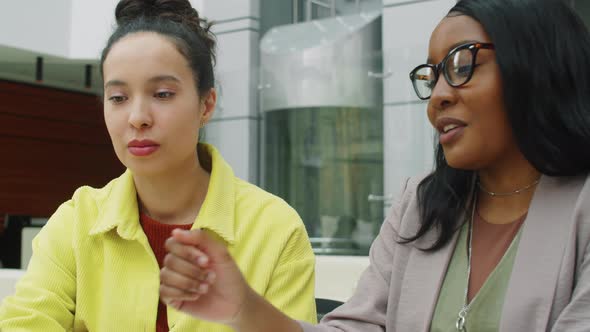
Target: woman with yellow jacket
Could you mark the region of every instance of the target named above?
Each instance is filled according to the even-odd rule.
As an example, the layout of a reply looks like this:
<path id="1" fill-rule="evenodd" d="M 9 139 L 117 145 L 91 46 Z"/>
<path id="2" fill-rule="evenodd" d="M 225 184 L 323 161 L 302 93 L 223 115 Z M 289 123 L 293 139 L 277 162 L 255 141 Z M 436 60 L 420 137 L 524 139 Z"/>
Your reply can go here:
<path id="1" fill-rule="evenodd" d="M 61 205 L 33 242 L 33 255 L 26 274 L 18 283 L 15 295 L 6 298 L 0 307 L 0 331 L 41 331 L 192 331 L 225 332 L 227 327 L 193 318 L 164 305 L 159 299 L 160 268 L 164 266 L 165 244 L 173 229 L 203 229 L 226 245 L 251 287 L 273 304 L 295 319 L 315 322 L 314 288 L 314 257 L 304 226 L 296 212 L 280 199 L 234 176 L 232 170 L 214 147 L 198 142 L 199 130 L 211 119 L 216 103 L 213 68 L 215 42 L 207 24 L 191 6 L 188 0 L 121 0 L 116 9 L 117 29 L 110 38 L 101 58 L 104 86 L 104 116 L 115 152 L 128 171 L 101 189 L 80 187 L 70 200 Z M 202 287 L 192 287 L 195 296 L 208 291 Z M 202 280 L 212 280 L 217 276 L 210 274 L 200 276 Z M 176 261 L 190 267 L 190 261 Z"/>

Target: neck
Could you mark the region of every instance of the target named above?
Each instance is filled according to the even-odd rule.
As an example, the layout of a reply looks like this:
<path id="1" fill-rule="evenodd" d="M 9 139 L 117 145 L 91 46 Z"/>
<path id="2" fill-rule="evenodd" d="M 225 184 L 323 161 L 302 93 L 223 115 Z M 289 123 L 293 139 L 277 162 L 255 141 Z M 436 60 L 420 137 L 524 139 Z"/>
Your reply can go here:
<path id="1" fill-rule="evenodd" d="M 478 196 L 478 210 L 481 216 L 490 223 L 499 224 L 509 223 L 517 219 L 527 213 L 537 185 L 532 185 L 539 179 L 541 175 L 524 157 L 520 152 L 515 157 L 478 172 L 480 185 L 487 191 L 496 193 L 514 193 L 514 194 L 506 195 L 493 196 L 478 188 L 476 188 Z M 521 192 L 515 193 L 518 190 L 522 190 Z M 527 187 L 531 187 L 523 190 Z"/>
<path id="2" fill-rule="evenodd" d="M 199 162 L 193 160 L 187 162 L 182 166 L 161 174 L 151 175 L 134 174 L 134 180 L 138 197 L 138 204 L 141 212 L 148 214 L 152 218 L 164 224 L 193 224 L 199 212 L 201 206 L 206 197 L 210 175 L 201 167 Z"/>

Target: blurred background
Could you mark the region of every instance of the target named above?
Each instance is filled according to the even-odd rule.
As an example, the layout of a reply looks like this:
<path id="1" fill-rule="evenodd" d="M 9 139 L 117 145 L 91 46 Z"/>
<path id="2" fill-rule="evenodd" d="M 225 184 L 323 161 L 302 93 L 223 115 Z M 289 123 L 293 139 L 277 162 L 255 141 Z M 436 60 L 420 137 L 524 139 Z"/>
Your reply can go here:
<path id="1" fill-rule="evenodd" d="M 426 117 L 426 104 L 415 96 L 407 74 L 413 67 L 425 61 L 431 31 L 452 6 L 456 0 L 192 0 L 193 5 L 205 17 L 216 22 L 214 29 L 218 39 L 217 85 L 219 100 L 214 118 L 205 130 L 205 141 L 217 146 L 239 176 L 283 198 L 299 212 L 305 223 L 316 254 L 353 266 L 366 267 L 368 250 L 405 178 L 432 170 L 434 136 Z M 116 0 L 0 0 L 0 264 L 5 268 L 25 268 L 30 256 L 30 241 L 51 214 L 81 185 L 102 186 L 124 171 L 111 147 L 102 116 L 99 56 L 113 27 Z M 586 21 L 590 23 L 590 0 L 568 0 Z M 331 269 L 328 262 L 322 268 Z"/>

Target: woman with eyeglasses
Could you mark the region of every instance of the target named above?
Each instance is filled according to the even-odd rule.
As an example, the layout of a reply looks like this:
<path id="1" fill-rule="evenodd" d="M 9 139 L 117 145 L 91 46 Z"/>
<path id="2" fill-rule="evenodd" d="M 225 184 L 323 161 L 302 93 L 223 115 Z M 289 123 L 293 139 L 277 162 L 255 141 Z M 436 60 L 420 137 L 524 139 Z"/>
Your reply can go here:
<path id="1" fill-rule="evenodd" d="M 239 331 L 324 332 L 431 331 L 590 331 L 590 36 L 583 23 L 565 2 L 560 0 L 460 0 L 431 34 L 427 62 L 411 71 L 410 78 L 418 97 L 428 101 L 427 115 L 438 136 L 435 170 L 426 177 L 408 179 L 371 249 L 369 268 L 363 273 L 353 297 L 314 326 L 290 320 L 248 288 L 222 246 L 200 232 L 177 232 L 171 242 L 200 248 L 210 259 L 210 264 L 201 268 L 215 271 L 218 277 L 209 292 L 196 302 L 189 298 L 189 293 L 178 295 L 162 289 L 162 296 L 170 305 L 189 314 L 226 323 Z M 224 311 L 214 315 L 205 311 L 207 303 L 223 304 Z M 164 286 L 182 288 L 171 278 L 162 278 Z"/>

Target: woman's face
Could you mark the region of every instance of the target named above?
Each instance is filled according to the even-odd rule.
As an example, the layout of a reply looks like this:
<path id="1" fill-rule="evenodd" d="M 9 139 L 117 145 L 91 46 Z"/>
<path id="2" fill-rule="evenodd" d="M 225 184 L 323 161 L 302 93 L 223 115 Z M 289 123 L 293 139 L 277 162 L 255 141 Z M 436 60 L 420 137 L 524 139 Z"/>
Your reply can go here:
<path id="1" fill-rule="evenodd" d="M 449 85 L 441 73 L 432 93 L 428 106 L 428 116 L 431 123 L 440 135 L 440 140 L 447 163 L 454 168 L 472 170 L 480 170 L 491 166 L 514 152 L 519 153 L 507 117 L 503 102 L 501 74 L 495 59 L 495 51 L 490 49 L 480 49 L 477 54 L 475 67 L 472 78 L 464 85 L 456 88 Z M 469 16 L 462 15 L 447 17 L 442 20 L 432 34 L 429 47 L 428 64 L 439 64 L 449 52 L 457 46 L 471 42 L 490 43 L 492 42 L 480 24 Z"/>
<path id="2" fill-rule="evenodd" d="M 208 121 L 213 112 L 215 101 L 215 91 L 211 90 L 208 96 L 201 98 L 196 87 L 192 71 L 187 60 L 170 40 L 160 34 L 149 32 L 141 32 L 128 35 L 114 44 L 104 62 L 104 115 L 107 128 L 115 151 L 121 162 L 135 173 L 152 174 L 175 171 L 185 166 L 194 167 L 200 126 Z"/>

